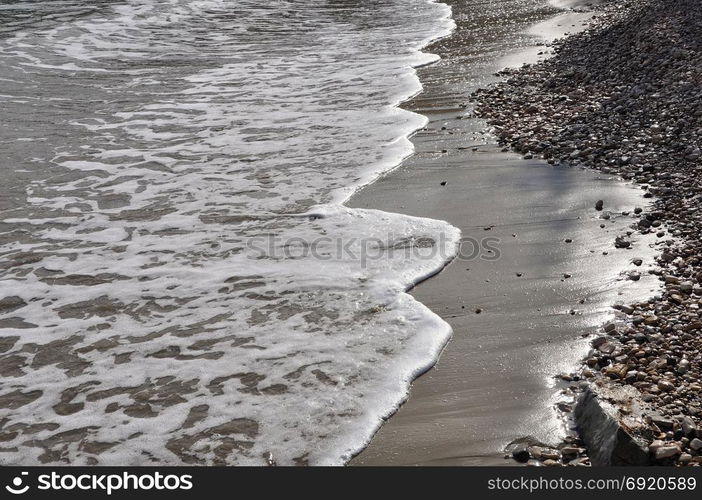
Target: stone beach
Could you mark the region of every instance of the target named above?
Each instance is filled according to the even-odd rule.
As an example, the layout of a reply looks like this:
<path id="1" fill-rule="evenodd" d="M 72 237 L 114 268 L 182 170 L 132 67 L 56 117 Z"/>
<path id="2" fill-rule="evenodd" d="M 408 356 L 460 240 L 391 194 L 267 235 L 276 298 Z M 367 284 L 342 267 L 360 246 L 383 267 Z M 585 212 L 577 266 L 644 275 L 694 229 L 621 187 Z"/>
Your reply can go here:
<path id="1" fill-rule="evenodd" d="M 508 79 L 475 94 L 477 115 L 487 119 L 501 143 L 528 157 L 541 157 L 554 164 L 593 169 L 638 184 L 652 202 L 649 207 L 634 207 L 618 216 L 631 218 L 630 229 L 612 240 L 611 252 L 629 252 L 635 270 L 628 272 L 628 279 L 639 280 L 643 271 L 657 274 L 662 287 L 656 296 L 638 303 L 614 304 L 616 320 L 604 326 L 579 372 L 563 376 L 575 396 L 591 384 L 629 387 L 647 407 L 640 437 L 646 441 L 649 463 L 661 465 L 702 465 L 702 232 L 702 152 L 702 10 L 697 0 L 608 1 L 595 7 L 598 13 L 587 30 L 553 43 L 554 56 L 536 64 L 502 72 Z M 552 453 L 533 443 L 511 445 L 512 455 L 520 460 L 549 464 L 589 464 L 582 437 L 574 436 Z M 636 254 L 637 238 L 642 234 L 657 235 L 658 268 L 644 271 Z M 613 215 L 607 211 L 607 199 L 593 200 L 593 209 L 604 220 Z M 619 406 L 620 415 L 628 410 Z M 564 404 L 565 414 L 572 409 Z"/>

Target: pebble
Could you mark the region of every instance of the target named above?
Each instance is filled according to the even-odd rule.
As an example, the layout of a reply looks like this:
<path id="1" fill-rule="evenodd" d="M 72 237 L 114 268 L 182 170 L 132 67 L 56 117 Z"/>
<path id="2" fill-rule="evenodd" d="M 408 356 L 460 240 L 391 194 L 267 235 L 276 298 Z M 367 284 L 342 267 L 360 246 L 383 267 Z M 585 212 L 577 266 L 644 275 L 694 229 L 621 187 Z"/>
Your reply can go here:
<path id="1" fill-rule="evenodd" d="M 657 385 L 658 389 L 664 392 L 671 392 L 675 390 L 675 386 L 670 382 L 665 380 L 660 380 Z"/>
<path id="2" fill-rule="evenodd" d="M 512 452 L 512 457 L 518 462 L 522 463 L 526 463 L 531 457 L 527 446 L 525 445 L 516 446 Z"/>
<path id="3" fill-rule="evenodd" d="M 654 455 L 657 460 L 665 459 L 666 458 L 670 458 L 680 454 L 680 448 L 676 445 L 664 445 L 655 449 Z"/>
<path id="4" fill-rule="evenodd" d="M 615 247 L 623 249 L 628 248 L 631 246 L 631 242 L 627 240 L 620 236 L 615 239 Z"/>

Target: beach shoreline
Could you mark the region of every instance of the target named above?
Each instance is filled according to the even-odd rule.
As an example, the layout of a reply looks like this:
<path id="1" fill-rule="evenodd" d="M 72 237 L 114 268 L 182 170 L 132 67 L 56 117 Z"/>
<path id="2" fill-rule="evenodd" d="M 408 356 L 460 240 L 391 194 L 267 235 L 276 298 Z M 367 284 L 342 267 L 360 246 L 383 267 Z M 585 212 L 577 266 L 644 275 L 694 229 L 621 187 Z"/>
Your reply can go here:
<path id="1" fill-rule="evenodd" d="M 700 84 L 702 77 L 702 16 L 694 3 L 684 0 L 664 3 L 652 0 L 644 2 L 617 2 L 606 5 L 604 14 L 592 28 L 558 44 L 556 57 L 540 65 L 510 73 L 508 81 L 478 94 L 478 111 L 495 127 L 502 143 L 523 154 L 546 157 L 550 163 L 575 165 L 620 176 L 638 185 L 653 202 L 650 209 L 639 211 L 633 224 L 612 243 L 618 253 L 629 248 L 631 236 L 654 234 L 662 251 L 652 272 L 662 284 L 662 292 L 648 300 L 615 303 L 618 315 L 594 341 L 581 369 L 571 376 L 591 381 L 583 387 L 575 414 L 581 434 L 596 456 L 595 465 L 647 464 L 685 465 L 702 463 L 702 430 L 700 312 L 702 285 L 699 227 L 702 116 Z M 600 440 L 588 420 L 599 400 L 608 400 L 630 420 L 623 424 L 619 415 L 612 416 L 633 454 L 602 453 Z M 638 280 L 639 272 L 632 272 L 629 278 Z M 547 126 L 540 122 L 550 116 Z"/>
<path id="2" fill-rule="evenodd" d="M 439 275 L 418 285 L 411 293 L 452 325 L 455 334 L 435 368 L 414 382 L 409 400 L 378 432 L 367 448 L 350 463 L 354 465 L 504 465 L 504 448 L 512 440 L 529 436 L 556 446 L 565 438 L 578 445 L 577 436 L 567 433 L 563 415 L 555 408 L 572 405 L 573 392 L 553 378 L 558 372 L 571 371 L 588 352 L 587 337 L 612 316 L 611 305 L 617 300 L 646 296 L 656 291 L 658 285 L 646 274 L 636 283 L 621 274 L 632 270 L 631 256 L 609 253 L 612 235 L 628 226 L 635 207 L 647 205 L 639 189 L 592 172 L 549 166 L 545 161 L 523 158 L 505 151 L 485 133 L 485 123 L 474 118 L 466 100 L 473 91 L 496 83 L 495 71 L 548 55 L 547 41 L 579 28 L 590 18 L 590 12 L 555 10 L 547 3 L 523 5 L 501 21 L 487 15 L 476 21 L 469 2 L 451 2 L 458 28 L 452 37 L 426 49 L 441 55 L 442 61 L 419 71 L 425 91 L 408 104 L 411 110 L 427 115 L 430 124 L 413 138 L 417 152 L 400 167 L 354 195 L 348 205 L 446 220 L 463 231 L 464 238 L 477 243 L 482 251 L 466 260 L 460 256 Z M 653 241 L 644 237 L 637 243 L 637 256 L 644 260 L 644 268 L 653 264 Z M 483 245 L 485 238 L 496 238 L 500 258 L 494 260 Z M 607 198 L 606 220 L 594 207 L 598 198 Z"/>

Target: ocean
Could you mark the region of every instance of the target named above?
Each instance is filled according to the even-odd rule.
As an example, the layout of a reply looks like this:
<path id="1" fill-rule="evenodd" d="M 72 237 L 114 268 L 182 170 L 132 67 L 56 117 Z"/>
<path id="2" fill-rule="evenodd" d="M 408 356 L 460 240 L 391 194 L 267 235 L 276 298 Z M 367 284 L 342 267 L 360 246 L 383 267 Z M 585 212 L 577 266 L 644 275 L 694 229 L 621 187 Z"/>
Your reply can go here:
<path id="1" fill-rule="evenodd" d="M 0 7 L 0 176 L 0 366 L 5 383 L 0 399 L 1 464 L 200 465 L 343 464 L 360 449 L 406 397 L 410 381 L 433 365 L 451 333 L 449 325 L 405 292 L 417 282 L 439 271 L 455 254 L 461 232 L 446 222 L 343 206 L 350 195 L 412 155 L 411 134 L 426 125 L 426 118 L 397 106 L 422 90 L 414 68 L 437 59 L 421 49 L 454 29 L 449 6 L 428 0 L 308 0 L 260 2 L 246 0 L 4 1 Z"/>

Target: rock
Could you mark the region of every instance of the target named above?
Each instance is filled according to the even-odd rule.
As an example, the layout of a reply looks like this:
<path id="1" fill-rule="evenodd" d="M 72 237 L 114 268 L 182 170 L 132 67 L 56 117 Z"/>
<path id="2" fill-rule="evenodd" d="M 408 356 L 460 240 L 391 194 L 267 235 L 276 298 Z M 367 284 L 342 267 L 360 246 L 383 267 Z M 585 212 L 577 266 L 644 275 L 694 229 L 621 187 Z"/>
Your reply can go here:
<path id="1" fill-rule="evenodd" d="M 627 365 L 621 364 L 616 364 L 605 367 L 604 374 L 613 379 L 624 379 L 627 374 L 628 370 Z"/>
<path id="2" fill-rule="evenodd" d="M 634 336 L 634 340 L 638 343 L 640 344 L 643 343 L 648 342 L 648 337 L 644 334 L 640 332 L 637 332 Z"/>
<path id="3" fill-rule="evenodd" d="M 552 460 L 556 461 L 560 459 L 560 455 L 558 451 L 551 449 L 544 449 L 546 450 L 542 450 L 541 457 L 544 460 Z"/>
<path id="4" fill-rule="evenodd" d="M 683 435 L 690 439 L 694 438 L 697 433 L 697 429 L 695 423 L 691 418 L 686 416 L 682 418 L 681 424 Z"/>
<path id="5" fill-rule="evenodd" d="M 672 430 L 673 426 L 673 422 L 669 419 L 658 415 L 655 415 L 651 417 L 652 422 L 663 431 L 667 431 Z"/>
<path id="6" fill-rule="evenodd" d="M 649 455 L 646 440 L 640 435 L 646 428 L 642 410 L 647 406 L 638 398 L 638 392 L 630 386 L 618 387 L 605 387 L 595 384 L 589 384 L 578 399 L 574 412 L 574 418 L 581 437 L 588 448 L 591 462 L 594 466 L 623 465 L 648 465 Z M 628 414 L 622 416 L 616 406 L 626 407 Z"/>
<path id="7" fill-rule="evenodd" d="M 698 438 L 695 438 L 690 441 L 690 448 L 695 451 L 698 452 L 702 449 L 702 440 Z"/>
<path id="8" fill-rule="evenodd" d="M 648 316 L 644 316 L 643 321 L 645 325 L 657 325 L 659 320 L 657 316 L 653 315 L 646 315 Z"/>
<path id="9" fill-rule="evenodd" d="M 643 260 L 639 258 L 636 258 L 632 260 L 632 263 L 636 266 L 641 266 L 643 262 Z"/>
<path id="10" fill-rule="evenodd" d="M 616 348 L 616 344 L 609 342 L 605 342 L 605 343 L 599 346 L 598 349 L 601 352 L 605 354 L 609 354 L 613 353 Z"/>
<path id="11" fill-rule="evenodd" d="M 581 449 L 576 447 L 570 446 L 565 446 L 560 449 L 561 454 L 565 457 L 573 457 L 578 455 L 581 451 Z"/>
<path id="12" fill-rule="evenodd" d="M 505 447 L 505 452 L 507 453 L 506 458 L 510 456 L 520 463 L 525 463 L 532 458 L 531 451 L 533 449 L 547 447 L 532 436 L 526 436 L 514 440 Z"/>
<path id="13" fill-rule="evenodd" d="M 660 380 L 657 384 L 658 389 L 662 391 L 663 392 L 671 392 L 675 390 L 675 386 L 670 382 L 666 380 Z"/>
<path id="14" fill-rule="evenodd" d="M 669 301 L 672 303 L 679 305 L 683 303 L 685 301 L 684 300 L 680 295 L 676 294 L 672 294 L 669 298 Z"/>
<path id="15" fill-rule="evenodd" d="M 606 334 L 607 333 L 611 333 L 615 331 L 616 329 L 616 324 L 611 322 L 606 324 L 605 324 L 603 328 Z"/>
<path id="16" fill-rule="evenodd" d="M 681 451 L 678 445 L 664 445 L 655 449 L 654 455 L 656 460 L 660 460 L 673 457 L 678 455 Z"/>
<path id="17" fill-rule="evenodd" d="M 518 462 L 522 463 L 526 463 L 530 458 L 530 454 L 526 445 L 517 446 L 512 452 L 512 457 Z"/>
<path id="18" fill-rule="evenodd" d="M 595 348 L 599 348 L 599 347 L 607 342 L 607 338 L 603 336 L 602 336 L 595 338 L 591 343 L 591 345 Z"/>
<path id="19" fill-rule="evenodd" d="M 689 361 L 686 359 L 682 359 L 678 364 L 676 370 L 678 373 L 683 374 L 687 373 L 689 370 Z"/>
<path id="20" fill-rule="evenodd" d="M 603 209 L 604 201 L 602 200 L 598 200 L 595 204 L 595 209 L 599 211 L 600 211 Z"/>
<path id="21" fill-rule="evenodd" d="M 615 247 L 618 248 L 623 249 L 628 248 L 631 246 L 631 242 L 626 240 L 622 237 L 620 236 L 615 239 Z"/>
<path id="22" fill-rule="evenodd" d="M 630 315 L 634 313 L 635 312 L 635 308 L 627 305 L 622 305 L 620 308 L 621 311 L 625 314 Z"/>

